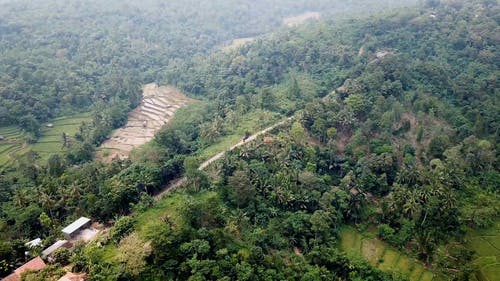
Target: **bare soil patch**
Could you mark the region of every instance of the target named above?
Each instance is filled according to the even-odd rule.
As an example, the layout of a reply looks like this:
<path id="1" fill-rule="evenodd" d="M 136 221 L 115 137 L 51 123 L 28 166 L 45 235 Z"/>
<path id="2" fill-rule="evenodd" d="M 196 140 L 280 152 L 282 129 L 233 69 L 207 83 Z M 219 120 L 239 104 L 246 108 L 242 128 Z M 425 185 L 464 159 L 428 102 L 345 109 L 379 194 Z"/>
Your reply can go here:
<path id="1" fill-rule="evenodd" d="M 290 17 L 283 19 L 283 24 L 290 27 L 294 27 L 305 23 L 306 21 L 311 20 L 316 20 L 320 19 L 321 15 L 319 12 L 307 12 L 296 16 Z"/>
<path id="2" fill-rule="evenodd" d="M 187 97 L 175 88 L 171 86 L 161 86 L 154 83 L 143 86 L 143 99 L 140 105 L 136 109 L 129 113 L 127 125 L 113 132 L 109 139 L 102 144 L 98 158 L 102 159 L 105 163 L 115 159 L 124 159 L 128 158 L 129 154 L 133 149 L 150 141 L 154 137 L 155 133 L 171 119 L 177 109 L 185 106 L 193 100 Z"/>
<path id="3" fill-rule="evenodd" d="M 250 43 L 256 40 L 256 38 L 254 37 L 247 37 L 245 38 L 241 38 L 235 39 L 228 45 L 222 48 L 223 51 L 230 51 L 238 49 L 249 43 Z"/>

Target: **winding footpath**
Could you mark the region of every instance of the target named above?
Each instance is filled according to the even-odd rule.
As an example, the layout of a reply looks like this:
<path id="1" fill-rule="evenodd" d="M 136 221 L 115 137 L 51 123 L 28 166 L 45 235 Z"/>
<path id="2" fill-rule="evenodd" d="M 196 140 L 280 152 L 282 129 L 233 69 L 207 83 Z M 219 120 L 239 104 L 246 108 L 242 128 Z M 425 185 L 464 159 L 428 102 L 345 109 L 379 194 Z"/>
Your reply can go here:
<path id="1" fill-rule="evenodd" d="M 294 117 L 292 116 L 281 121 L 267 128 L 257 132 L 244 140 L 242 140 L 236 144 L 225 150 L 219 153 L 207 160 L 200 164 L 198 170 L 202 171 L 214 162 L 222 158 L 226 153 L 246 144 L 256 140 L 260 136 L 280 126 L 293 119 Z M 187 177 L 183 177 L 172 181 L 163 187 L 161 191 L 153 197 L 157 200 L 161 198 L 166 194 L 173 191 L 182 186 L 187 182 Z"/>

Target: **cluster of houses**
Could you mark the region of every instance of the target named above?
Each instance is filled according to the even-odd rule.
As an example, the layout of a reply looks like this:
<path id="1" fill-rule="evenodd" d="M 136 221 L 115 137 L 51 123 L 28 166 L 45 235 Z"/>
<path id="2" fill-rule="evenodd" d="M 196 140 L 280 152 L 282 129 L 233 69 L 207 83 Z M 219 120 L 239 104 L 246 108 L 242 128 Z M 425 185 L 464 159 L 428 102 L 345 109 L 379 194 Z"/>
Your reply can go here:
<path id="1" fill-rule="evenodd" d="M 93 239 L 99 231 L 91 226 L 91 221 L 89 218 L 81 217 L 63 229 L 62 233 L 65 239 L 56 241 L 56 242 L 45 249 L 41 252 L 41 256 L 36 257 L 25 264 L 18 268 L 11 274 L 3 279 L 5 281 L 21 281 L 21 274 L 28 270 L 37 271 L 43 269 L 46 265 L 45 261 L 50 262 L 53 260 L 52 255 L 59 249 L 64 248 L 71 249 L 74 242 L 79 241 L 87 242 Z M 59 281 L 81 281 L 85 280 L 85 275 L 68 272 L 68 273 L 59 279 Z M 42 240 L 38 238 L 24 244 L 29 248 L 32 249 L 42 245 Z M 25 254 L 29 255 L 29 251 Z"/>

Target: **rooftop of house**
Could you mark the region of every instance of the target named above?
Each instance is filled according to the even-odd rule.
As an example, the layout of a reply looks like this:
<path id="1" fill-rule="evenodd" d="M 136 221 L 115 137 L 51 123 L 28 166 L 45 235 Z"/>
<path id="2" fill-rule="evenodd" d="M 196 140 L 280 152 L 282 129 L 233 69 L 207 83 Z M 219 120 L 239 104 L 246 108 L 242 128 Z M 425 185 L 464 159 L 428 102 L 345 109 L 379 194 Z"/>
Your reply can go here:
<path id="1" fill-rule="evenodd" d="M 46 265 L 44 261 L 39 257 L 39 256 L 31 260 L 15 270 L 16 273 L 20 275 L 25 271 L 28 270 L 38 270 L 43 269 Z"/>
<path id="2" fill-rule="evenodd" d="M 62 231 L 63 233 L 67 234 L 71 234 L 78 230 L 83 226 L 91 221 L 89 218 L 83 217 L 81 217 L 69 225 L 65 227 Z"/>
<path id="3" fill-rule="evenodd" d="M 39 257 L 36 257 L 15 270 L 13 273 L 1 280 L 8 281 L 20 281 L 21 279 L 21 274 L 27 270 L 35 270 L 35 271 L 43 269 L 46 265 L 44 261 Z"/>
<path id="4" fill-rule="evenodd" d="M 42 256 L 45 258 L 50 255 L 56 250 L 66 245 L 69 242 L 66 240 L 60 240 L 56 242 L 49 247 L 42 251 Z"/>
<path id="5" fill-rule="evenodd" d="M 32 248 L 40 245 L 42 242 L 41 238 L 37 238 L 33 240 L 26 243 L 25 244 L 28 248 Z"/>

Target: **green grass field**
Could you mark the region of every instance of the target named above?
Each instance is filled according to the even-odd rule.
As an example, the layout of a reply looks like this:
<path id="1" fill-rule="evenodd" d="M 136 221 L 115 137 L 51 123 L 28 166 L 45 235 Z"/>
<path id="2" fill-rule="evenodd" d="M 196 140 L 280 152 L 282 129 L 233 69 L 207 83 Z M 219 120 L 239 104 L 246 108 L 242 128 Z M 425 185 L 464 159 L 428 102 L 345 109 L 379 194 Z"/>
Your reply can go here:
<path id="1" fill-rule="evenodd" d="M 378 267 L 380 270 L 388 272 L 398 272 L 407 276 L 412 280 L 419 281 L 430 281 L 434 279 L 434 274 L 430 271 L 425 269 L 422 263 L 404 254 L 385 243 L 369 235 L 364 236 L 358 231 L 351 227 L 344 227 L 341 232 L 341 239 L 340 248 L 349 255 L 360 256 L 364 258 L 374 266 Z"/>
<path id="2" fill-rule="evenodd" d="M 0 142 L 0 169 L 12 164 L 17 154 L 18 155 L 23 155 L 29 151 L 32 150 L 38 153 L 43 161 L 47 160 L 52 154 L 62 152 L 66 149 L 62 147 L 62 135 L 64 131 L 70 138 L 74 136 L 83 121 L 90 121 L 91 117 L 89 113 L 85 114 L 80 114 L 69 117 L 63 117 L 54 119 L 50 121 L 54 126 L 50 128 L 43 124 L 41 131 L 41 136 L 37 143 L 29 145 L 25 143 L 25 137 L 23 133 L 19 128 L 11 126 L 0 128 L 0 134 L 3 138 Z"/>
<path id="3" fill-rule="evenodd" d="M 245 134 L 245 132 L 255 133 L 273 124 L 283 118 L 283 117 L 278 114 L 265 111 L 257 111 L 241 116 L 237 126 L 231 130 L 231 133 L 218 139 L 212 144 L 196 153 L 195 157 L 201 162 L 202 162 L 225 150 L 241 141 Z M 262 116 L 265 116 L 265 121 L 262 121 Z"/>
<path id="4" fill-rule="evenodd" d="M 497 220 L 493 226 L 489 228 L 478 230 L 469 230 L 467 237 L 467 246 L 476 252 L 476 258 L 474 262 L 478 268 L 478 271 L 475 277 L 480 281 L 490 281 L 499 280 L 500 272 L 500 220 Z"/>
<path id="5" fill-rule="evenodd" d="M 178 229 L 181 229 L 185 223 L 181 214 L 183 212 L 181 202 L 186 202 L 186 198 L 191 195 L 181 192 L 175 192 L 167 195 L 146 210 L 142 211 L 133 212 L 134 229 L 140 238 L 146 241 L 150 240 L 150 233 L 154 233 L 159 228 L 164 227 L 166 218 Z M 110 263 L 117 263 L 116 256 L 118 252 L 118 244 L 108 243 L 100 253 L 100 259 Z M 205 193 L 198 195 L 202 198 L 209 195 L 209 193 Z"/>

